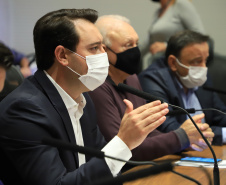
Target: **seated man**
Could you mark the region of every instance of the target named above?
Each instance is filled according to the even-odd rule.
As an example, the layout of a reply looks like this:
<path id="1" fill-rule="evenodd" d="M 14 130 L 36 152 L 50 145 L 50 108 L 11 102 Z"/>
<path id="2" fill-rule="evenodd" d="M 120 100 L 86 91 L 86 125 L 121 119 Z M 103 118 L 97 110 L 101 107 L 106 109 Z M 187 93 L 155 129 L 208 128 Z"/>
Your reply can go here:
<path id="1" fill-rule="evenodd" d="M 14 58 L 12 53 L 9 48 L 2 43 L 0 41 L 0 101 L 4 98 L 13 90 L 18 86 L 14 85 L 13 85 L 9 83 L 8 82 L 6 79 L 6 74 L 7 70 L 9 70 L 12 65 Z"/>
<path id="2" fill-rule="evenodd" d="M 0 179 L 9 184 L 48 185 L 59 184 L 76 185 L 90 184 L 94 181 L 108 176 L 110 177 L 118 175 L 121 169 L 125 163 L 107 158 L 101 158 L 48 146 L 42 143 L 42 138 L 53 138 L 76 145 L 91 147 L 104 152 L 108 155 L 126 160 L 130 159 L 132 150 L 141 144 L 146 137 L 151 132 L 164 122 L 166 118 L 165 116 L 168 112 L 168 104 L 156 101 L 133 110 L 133 104 L 128 100 L 124 100 L 127 109 L 121 122 L 121 126 L 116 135 L 109 143 L 106 143 L 96 123 L 96 116 L 94 106 L 90 98 L 86 92 L 94 89 L 101 85 L 107 77 L 109 65 L 107 55 L 102 46 L 102 36 L 94 24 L 98 16 L 97 11 L 90 9 L 62 9 L 48 13 L 39 19 L 35 25 L 33 32 L 37 66 L 38 70 L 34 75 L 25 79 L 21 85 L 5 98 L 0 104 Z"/>
<path id="3" fill-rule="evenodd" d="M 206 64 L 209 54 L 208 41 L 209 37 L 192 31 L 183 31 L 172 36 L 169 40 L 165 55 L 165 58 L 155 62 L 144 71 L 140 73 L 139 77 L 143 90 L 151 94 L 161 97 L 168 103 L 182 107 L 187 109 L 192 108 L 197 109 L 213 108 L 218 109 L 224 112 L 226 111 L 226 107 L 216 94 L 212 92 L 204 90 L 202 87 L 204 83 L 211 84 L 207 78 L 207 69 Z M 213 145 L 221 145 L 226 142 L 226 131 L 224 127 L 226 127 L 226 116 L 216 111 L 205 111 L 204 109 L 205 117 L 203 121 L 209 124 L 215 135 L 213 139 Z M 178 129 L 181 125 L 188 117 L 185 115 L 179 115 L 175 116 L 167 117 L 167 120 L 158 129 L 163 132 L 167 132 Z"/>
<path id="4" fill-rule="evenodd" d="M 135 74 L 138 69 L 140 58 L 140 52 L 137 46 L 138 40 L 138 35 L 130 24 L 127 18 L 117 15 L 107 15 L 99 18 L 96 23 L 97 28 L 98 28 L 103 36 L 104 46 L 105 49 L 108 54 L 110 64 L 108 76 L 104 84 L 99 87 L 95 90 L 89 93 L 95 105 L 97 112 L 98 124 L 101 131 L 107 141 L 110 141 L 117 133 L 120 127 L 120 123 L 123 118 L 123 115 L 126 109 L 123 99 L 127 99 L 133 102 L 134 109 L 147 103 L 145 100 L 129 93 L 120 91 L 116 86 L 120 83 L 124 83 L 128 85 L 141 90 L 141 87 L 136 74 Z M 206 148 L 206 145 L 201 138 L 198 132 L 189 120 L 178 129 L 175 131 L 168 133 L 161 133 L 156 130 L 149 134 L 142 144 L 132 151 L 133 155 L 132 160 L 151 160 L 161 156 L 178 152 L 191 146 L 196 150 L 202 150 Z M 207 124 L 199 125 L 206 137 L 213 137 L 213 133 Z M 202 114 L 194 117 L 197 122 L 205 116 Z"/>

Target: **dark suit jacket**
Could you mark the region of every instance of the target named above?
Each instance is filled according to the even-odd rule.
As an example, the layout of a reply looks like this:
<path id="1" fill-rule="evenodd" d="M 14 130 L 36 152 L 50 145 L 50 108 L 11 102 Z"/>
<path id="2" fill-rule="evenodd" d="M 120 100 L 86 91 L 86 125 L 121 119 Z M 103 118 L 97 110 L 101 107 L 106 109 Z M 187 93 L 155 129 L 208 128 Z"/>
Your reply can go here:
<path id="1" fill-rule="evenodd" d="M 151 65 L 145 70 L 139 74 L 139 78 L 142 87 L 144 91 L 149 93 L 163 98 L 167 102 L 171 104 L 179 106 L 184 108 L 184 105 L 182 99 L 177 90 L 175 76 L 169 68 L 164 62 L 164 58 L 162 58 Z M 226 116 L 218 112 L 214 111 L 203 111 L 205 114 L 206 123 L 208 123 L 212 129 L 215 134 L 214 141 L 213 139 L 213 144 L 218 145 L 222 145 L 222 127 L 226 127 Z M 216 93 L 209 91 L 205 90 L 200 86 L 196 92 L 197 96 L 202 108 L 214 108 L 226 112 L 226 107 L 222 101 L 221 101 Z M 164 132 L 168 132 L 177 129 L 186 119 L 186 115 L 178 115 L 180 116 L 167 117 L 167 119 L 158 129 Z M 206 85 L 211 86 L 210 80 L 207 80 Z"/>
<path id="2" fill-rule="evenodd" d="M 58 184 L 77 184 L 79 185 L 91 182 L 95 179 L 99 179 L 105 176 L 112 176 L 110 171 L 104 159 L 99 159 L 88 156 L 86 156 L 87 163 L 78 168 L 78 158 L 77 154 L 70 151 L 60 150 L 56 148 L 40 144 L 43 137 L 50 137 L 74 144 L 76 143 L 71 121 L 65 105 L 55 87 L 50 81 L 43 71 L 37 71 L 34 76 L 27 79 L 14 91 L 3 100 L 0 104 L 0 146 L 5 158 L 1 160 L 6 166 L 1 165 L 1 169 L 7 174 L 2 179 L 7 176 L 11 178 L 11 184 L 47 185 Z M 96 124 L 96 117 L 94 108 L 91 100 L 88 94 L 84 93 L 87 103 L 84 109 L 84 114 L 80 120 L 83 134 L 84 145 L 88 147 L 92 147 L 96 149 L 102 149 L 106 143 Z"/>

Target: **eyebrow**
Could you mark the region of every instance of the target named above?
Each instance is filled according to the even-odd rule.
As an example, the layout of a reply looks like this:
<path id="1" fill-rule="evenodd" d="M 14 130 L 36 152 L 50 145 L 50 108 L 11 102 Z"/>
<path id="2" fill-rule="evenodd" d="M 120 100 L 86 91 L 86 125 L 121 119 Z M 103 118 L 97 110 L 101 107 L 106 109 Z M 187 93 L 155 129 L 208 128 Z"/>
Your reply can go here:
<path id="1" fill-rule="evenodd" d="M 126 43 L 132 42 L 136 41 L 134 42 L 138 43 L 139 39 L 135 39 L 135 41 L 132 37 L 128 37 L 125 39 Z"/>
<path id="2" fill-rule="evenodd" d="M 92 43 L 87 46 L 101 45 L 103 43 L 100 41 L 98 42 Z"/>

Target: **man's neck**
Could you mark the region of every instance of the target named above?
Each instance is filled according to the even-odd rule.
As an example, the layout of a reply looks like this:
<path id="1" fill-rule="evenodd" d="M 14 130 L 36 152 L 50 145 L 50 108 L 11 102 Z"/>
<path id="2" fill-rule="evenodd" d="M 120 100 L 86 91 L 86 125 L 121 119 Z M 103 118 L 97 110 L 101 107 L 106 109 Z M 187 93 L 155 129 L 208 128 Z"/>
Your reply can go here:
<path id="1" fill-rule="evenodd" d="M 74 78 L 73 79 L 74 80 L 69 80 L 68 81 L 69 77 L 67 79 L 67 75 L 61 70 L 47 70 L 46 72 L 61 88 L 74 100 L 75 100 L 84 92 L 88 91 L 88 90 L 78 79 Z M 71 79 L 73 78 L 69 78 Z"/>
<path id="2" fill-rule="evenodd" d="M 183 85 L 177 75 L 175 73 L 175 76 L 177 80 L 181 85 L 183 88 L 185 94 L 187 94 L 189 89 Z"/>
<path id="3" fill-rule="evenodd" d="M 110 64 L 109 71 L 109 75 L 116 85 L 120 84 L 118 83 L 123 83 L 124 79 L 125 81 L 126 79 L 129 75 L 129 74 L 122 71 L 118 69 L 111 65 Z"/>

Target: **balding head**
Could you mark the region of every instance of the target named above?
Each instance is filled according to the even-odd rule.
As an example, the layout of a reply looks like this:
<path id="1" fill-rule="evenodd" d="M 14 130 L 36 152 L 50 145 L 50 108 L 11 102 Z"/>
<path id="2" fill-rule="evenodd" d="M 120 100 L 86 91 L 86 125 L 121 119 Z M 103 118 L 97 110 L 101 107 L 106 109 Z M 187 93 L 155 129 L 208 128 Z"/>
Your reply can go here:
<path id="1" fill-rule="evenodd" d="M 103 37 L 103 43 L 109 47 L 111 46 L 111 40 L 112 36 L 119 32 L 120 32 L 121 29 L 123 29 L 123 25 L 127 24 L 130 25 L 130 21 L 126 17 L 119 15 L 105 15 L 100 17 L 99 17 L 97 21 L 96 20 L 96 25 Z"/>

